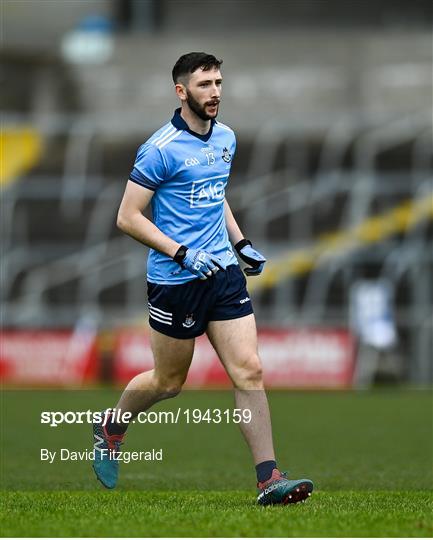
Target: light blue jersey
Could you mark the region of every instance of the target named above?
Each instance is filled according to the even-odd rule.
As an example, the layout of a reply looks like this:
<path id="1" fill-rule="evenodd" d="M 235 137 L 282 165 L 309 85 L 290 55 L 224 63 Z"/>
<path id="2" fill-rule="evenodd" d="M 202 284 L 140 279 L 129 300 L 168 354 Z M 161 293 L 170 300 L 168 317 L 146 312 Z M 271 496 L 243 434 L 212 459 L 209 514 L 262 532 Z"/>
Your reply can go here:
<path id="1" fill-rule="evenodd" d="M 138 150 L 134 167 L 130 175 L 130 180 L 155 192 L 151 202 L 154 224 L 165 234 L 180 244 L 193 248 L 202 249 L 221 258 L 227 264 L 238 264 L 228 237 L 224 212 L 225 191 L 236 146 L 235 133 L 225 125 L 213 120 L 209 132 L 203 136 L 191 131 L 177 109 L 171 121 L 155 133 Z M 197 278 L 186 270 L 174 275 L 180 266 L 166 255 L 151 249 L 149 253 L 147 272 L 148 282 L 171 285 L 184 283 Z"/>

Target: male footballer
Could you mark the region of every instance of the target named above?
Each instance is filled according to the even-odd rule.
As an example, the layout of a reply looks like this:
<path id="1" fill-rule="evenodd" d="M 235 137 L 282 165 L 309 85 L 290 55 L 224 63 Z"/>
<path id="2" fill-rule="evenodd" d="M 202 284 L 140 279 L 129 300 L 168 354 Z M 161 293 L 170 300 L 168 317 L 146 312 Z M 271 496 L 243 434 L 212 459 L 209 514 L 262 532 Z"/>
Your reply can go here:
<path id="1" fill-rule="evenodd" d="M 176 94 L 181 103 L 170 121 L 157 131 L 140 147 L 121 202 L 117 224 L 122 231 L 150 248 L 147 270 L 149 318 L 151 343 L 154 359 L 154 369 L 137 375 L 130 381 L 116 406 L 117 410 L 130 413 L 131 420 L 158 401 L 178 395 L 186 379 L 193 355 L 195 338 L 206 333 L 233 384 L 237 408 L 251 410 L 251 422 L 239 424 L 254 459 L 259 492 L 257 500 L 260 505 L 295 503 L 306 499 L 313 491 L 313 482 L 307 479 L 289 480 L 277 467 L 273 445 L 270 413 L 262 379 L 261 363 L 257 350 L 257 333 L 251 301 L 234 251 L 248 265 L 244 271 L 249 277 L 261 274 L 266 260 L 243 235 L 225 198 L 225 191 L 236 146 L 235 133 L 217 119 L 222 90 L 221 61 L 209 54 L 193 52 L 180 57 L 172 71 Z M 94 424 L 95 454 L 94 469 L 98 479 L 108 488 L 114 488 L 118 478 L 118 461 L 109 453 L 118 451 L 128 425 L 119 423 L 108 411 L 108 421 Z M 143 212 L 151 203 L 153 222 L 143 216 Z"/>

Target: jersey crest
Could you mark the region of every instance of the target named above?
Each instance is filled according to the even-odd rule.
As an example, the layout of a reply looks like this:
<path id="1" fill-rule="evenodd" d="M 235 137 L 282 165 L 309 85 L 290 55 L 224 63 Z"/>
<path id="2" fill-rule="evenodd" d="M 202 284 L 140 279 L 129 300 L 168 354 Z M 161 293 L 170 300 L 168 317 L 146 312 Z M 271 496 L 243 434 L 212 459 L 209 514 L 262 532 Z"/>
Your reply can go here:
<path id="1" fill-rule="evenodd" d="M 227 147 L 224 147 L 223 152 L 222 159 L 227 163 L 231 162 L 232 157 Z"/>

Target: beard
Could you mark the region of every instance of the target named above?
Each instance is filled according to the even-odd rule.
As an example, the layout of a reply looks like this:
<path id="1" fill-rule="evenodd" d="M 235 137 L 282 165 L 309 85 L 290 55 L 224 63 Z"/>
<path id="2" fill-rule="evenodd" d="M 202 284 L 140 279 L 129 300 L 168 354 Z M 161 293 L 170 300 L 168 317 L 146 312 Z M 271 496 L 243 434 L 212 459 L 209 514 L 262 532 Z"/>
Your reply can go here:
<path id="1" fill-rule="evenodd" d="M 202 106 L 200 105 L 198 101 L 195 100 L 191 93 L 187 90 L 186 89 L 187 97 L 187 101 L 188 105 L 193 112 L 201 119 L 205 121 L 210 120 L 217 117 L 218 111 L 218 105 L 216 111 L 215 116 L 211 116 L 206 113 L 205 108 L 206 104 Z"/>

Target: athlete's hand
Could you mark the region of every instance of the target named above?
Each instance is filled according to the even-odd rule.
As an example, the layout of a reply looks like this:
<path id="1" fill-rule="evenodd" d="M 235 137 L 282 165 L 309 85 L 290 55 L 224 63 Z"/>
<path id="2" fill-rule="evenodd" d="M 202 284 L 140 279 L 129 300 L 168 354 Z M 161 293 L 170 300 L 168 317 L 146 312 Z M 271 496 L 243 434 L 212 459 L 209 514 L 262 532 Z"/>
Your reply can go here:
<path id="1" fill-rule="evenodd" d="M 263 268 L 266 261 L 266 258 L 254 249 L 253 250 L 252 245 L 249 240 L 243 239 L 234 246 L 240 258 L 251 267 L 244 268 L 244 271 L 247 276 L 255 276 L 261 274 Z"/>
<path id="2" fill-rule="evenodd" d="M 198 277 L 202 280 L 205 280 L 218 272 L 218 270 L 226 270 L 226 265 L 220 258 L 205 251 L 184 247 L 186 246 L 181 246 L 174 257 L 174 259 L 182 268 L 187 270 Z M 181 269 L 173 273 L 175 274 L 180 273 Z"/>

